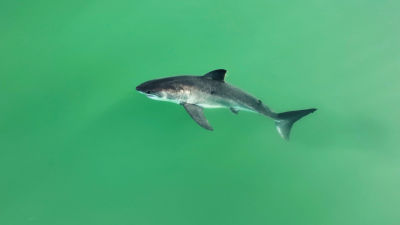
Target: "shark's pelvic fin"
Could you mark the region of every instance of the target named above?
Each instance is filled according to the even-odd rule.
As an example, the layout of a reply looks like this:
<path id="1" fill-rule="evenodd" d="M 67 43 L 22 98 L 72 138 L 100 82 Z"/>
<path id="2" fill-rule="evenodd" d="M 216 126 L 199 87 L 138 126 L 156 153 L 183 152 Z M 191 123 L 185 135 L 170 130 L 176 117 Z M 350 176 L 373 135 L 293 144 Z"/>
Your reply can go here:
<path id="1" fill-rule="evenodd" d="M 202 77 L 204 77 L 210 79 L 224 82 L 225 75 L 227 71 L 224 69 L 216 69 L 218 70 L 214 70 L 210 72 L 209 72 Z"/>
<path id="2" fill-rule="evenodd" d="M 232 107 L 230 107 L 230 109 L 234 114 L 238 114 L 239 110 Z"/>
<path id="3" fill-rule="evenodd" d="M 194 120 L 202 127 L 208 130 L 210 130 L 212 131 L 213 129 L 204 115 L 203 108 L 202 108 L 199 106 L 193 104 L 183 103 L 182 105 L 192 118 Z"/>
<path id="4" fill-rule="evenodd" d="M 290 134 L 291 129 L 293 124 L 298 120 L 307 115 L 316 111 L 315 107 L 310 109 L 300 110 L 294 111 L 290 111 L 276 114 L 274 118 L 275 120 L 276 127 L 278 131 L 282 138 L 286 139 L 284 140 L 289 140 Z"/>

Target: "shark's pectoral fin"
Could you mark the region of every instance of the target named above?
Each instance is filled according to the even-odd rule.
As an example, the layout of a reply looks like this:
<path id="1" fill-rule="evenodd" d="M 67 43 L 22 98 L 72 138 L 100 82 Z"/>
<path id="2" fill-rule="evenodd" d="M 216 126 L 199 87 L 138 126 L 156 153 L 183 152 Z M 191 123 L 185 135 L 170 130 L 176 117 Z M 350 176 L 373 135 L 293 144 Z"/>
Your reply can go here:
<path id="1" fill-rule="evenodd" d="M 234 114 L 238 114 L 239 110 L 232 107 L 230 109 Z"/>
<path id="2" fill-rule="evenodd" d="M 186 103 L 183 103 L 182 105 L 192 118 L 194 120 L 202 127 L 208 130 L 213 130 L 213 129 L 209 123 L 204 115 L 203 110 L 200 106 L 195 105 Z"/>

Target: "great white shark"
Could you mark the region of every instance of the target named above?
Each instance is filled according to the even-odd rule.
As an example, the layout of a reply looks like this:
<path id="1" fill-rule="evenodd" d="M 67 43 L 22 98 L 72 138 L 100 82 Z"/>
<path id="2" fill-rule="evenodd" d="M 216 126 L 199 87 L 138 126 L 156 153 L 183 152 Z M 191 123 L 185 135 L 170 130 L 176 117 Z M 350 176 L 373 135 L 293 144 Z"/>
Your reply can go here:
<path id="1" fill-rule="evenodd" d="M 277 113 L 273 111 L 259 99 L 245 92 L 240 89 L 229 84 L 224 81 L 225 75 L 227 71 L 223 69 L 216 69 L 202 76 L 194 76 L 190 75 L 176 76 L 152 80 L 145 82 L 136 87 L 136 90 L 152 99 L 162 101 L 167 101 L 182 105 L 191 117 L 202 127 L 208 130 L 214 130 L 204 115 L 203 108 L 229 108 L 232 112 L 236 114 L 241 110 L 255 112 L 266 116 L 272 118 L 275 122 L 276 127 L 280 136 L 286 140 L 289 140 L 290 132 L 293 124 L 301 118 L 315 111 L 315 108 Z"/>

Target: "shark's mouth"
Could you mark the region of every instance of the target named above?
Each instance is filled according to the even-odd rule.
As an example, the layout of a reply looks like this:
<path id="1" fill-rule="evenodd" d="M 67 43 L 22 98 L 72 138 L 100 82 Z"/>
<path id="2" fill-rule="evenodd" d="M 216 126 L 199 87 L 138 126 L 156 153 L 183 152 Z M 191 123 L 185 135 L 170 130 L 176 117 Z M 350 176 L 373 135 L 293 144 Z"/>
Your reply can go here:
<path id="1" fill-rule="evenodd" d="M 157 97 L 157 95 L 148 93 L 141 91 L 137 91 L 140 93 L 145 95 L 150 98 L 153 97 Z"/>
<path id="2" fill-rule="evenodd" d="M 149 98 L 154 98 L 152 99 L 156 98 L 159 98 L 159 96 L 152 94 L 147 94 L 145 95 Z"/>
<path id="3" fill-rule="evenodd" d="M 145 95 L 147 96 L 145 97 L 149 97 L 148 98 L 157 100 L 160 99 L 160 95 L 159 97 L 157 94 L 153 94 L 145 93 L 141 92 Z"/>
<path id="4" fill-rule="evenodd" d="M 148 93 L 141 91 L 138 92 L 142 94 L 143 94 L 147 97 L 154 100 L 162 100 L 164 99 L 161 94 L 162 93 Z"/>

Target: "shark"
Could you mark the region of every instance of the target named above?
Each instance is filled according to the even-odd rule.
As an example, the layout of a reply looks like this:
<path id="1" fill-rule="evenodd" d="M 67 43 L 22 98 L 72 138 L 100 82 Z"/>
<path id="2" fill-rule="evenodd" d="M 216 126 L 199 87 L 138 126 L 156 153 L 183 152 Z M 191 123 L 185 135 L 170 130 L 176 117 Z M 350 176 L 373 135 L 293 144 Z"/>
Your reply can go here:
<path id="1" fill-rule="evenodd" d="M 248 111 L 257 113 L 273 119 L 275 123 L 278 132 L 283 139 L 289 140 L 292 127 L 295 122 L 307 115 L 317 110 L 314 108 L 277 113 L 273 111 L 258 98 L 232 85 L 225 82 L 225 76 L 227 72 L 225 69 L 217 69 L 200 76 L 190 75 L 185 75 L 168 77 L 146 81 L 137 86 L 136 90 L 149 98 L 154 100 L 172 102 L 183 106 L 184 108 L 194 121 L 204 129 L 212 131 L 213 129 L 204 114 L 203 108 L 227 108 L 237 115 L 239 111 Z"/>

